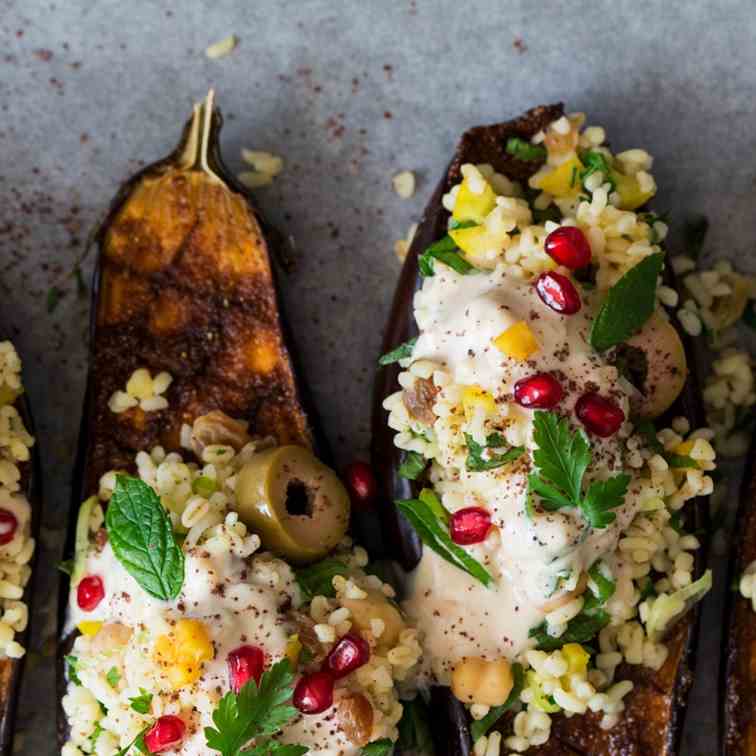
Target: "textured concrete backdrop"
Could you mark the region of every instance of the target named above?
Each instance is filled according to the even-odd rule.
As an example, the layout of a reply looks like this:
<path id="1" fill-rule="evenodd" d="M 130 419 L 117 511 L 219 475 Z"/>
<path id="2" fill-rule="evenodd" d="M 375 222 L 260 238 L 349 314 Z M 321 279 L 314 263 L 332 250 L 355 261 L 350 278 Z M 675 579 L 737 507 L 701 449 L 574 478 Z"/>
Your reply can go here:
<path id="1" fill-rule="evenodd" d="M 324 423 L 341 462 L 367 450 L 370 382 L 398 265 L 391 247 L 418 215 L 459 134 L 471 125 L 505 119 L 534 104 L 559 100 L 606 127 L 613 143 L 622 148 L 645 146 L 656 156 L 655 172 L 660 188 L 657 209 L 668 210 L 677 227 L 690 212 L 706 212 L 713 221 L 706 254 L 730 257 L 753 271 L 756 128 L 756 19 L 750 2 L 682 3 L 614 0 L 606 3 L 399 0 L 388 2 L 197 0 L 193 2 L 0 0 L 0 315 L 22 351 L 44 462 L 46 497 L 32 644 L 20 717 L 17 750 L 27 754 L 54 754 L 53 647 L 57 562 L 68 512 L 70 479 L 82 398 L 88 307 L 70 276 L 87 234 L 121 182 L 142 165 L 170 151 L 192 103 L 214 85 L 226 116 L 225 154 L 236 168 L 241 145 L 283 154 L 287 169 L 272 187 L 259 191 L 261 206 L 296 242 L 299 269 L 283 283 L 287 308 Z M 686 739 L 686 754 L 714 754 L 716 705 L 714 686 L 719 643 L 718 598 L 708 599 L 699 677 Z M 410 168 L 420 177 L 417 196 L 401 202 L 391 190 L 391 175 Z M 241 41 L 228 58 L 210 62 L 203 54 L 207 45 L 234 32 Z M 54 285 L 65 293 L 50 313 L 47 294 Z"/>

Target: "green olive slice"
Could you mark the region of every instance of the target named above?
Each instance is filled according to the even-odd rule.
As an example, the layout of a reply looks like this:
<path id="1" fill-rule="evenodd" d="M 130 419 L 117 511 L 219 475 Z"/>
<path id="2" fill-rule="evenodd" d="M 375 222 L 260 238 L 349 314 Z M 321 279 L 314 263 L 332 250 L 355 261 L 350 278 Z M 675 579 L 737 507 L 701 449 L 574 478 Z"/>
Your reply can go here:
<path id="1" fill-rule="evenodd" d="M 334 472 L 303 447 L 288 445 L 265 450 L 255 455 L 239 472 L 236 485 L 237 507 L 240 519 L 252 530 L 260 536 L 263 546 L 278 555 L 295 563 L 305 563 L 322 558 L 342 540 L 348 527 L 350 510 L 349 497 L 344 487 Z"/>

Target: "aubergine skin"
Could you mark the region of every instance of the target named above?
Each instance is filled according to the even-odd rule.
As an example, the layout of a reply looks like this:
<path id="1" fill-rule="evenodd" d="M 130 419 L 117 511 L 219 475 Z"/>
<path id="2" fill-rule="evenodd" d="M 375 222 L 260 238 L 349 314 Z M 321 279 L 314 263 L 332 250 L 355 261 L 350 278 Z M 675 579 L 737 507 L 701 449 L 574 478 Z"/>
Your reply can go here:
<path id="1" fill-rule="evenodd" d="M 724 657 L 720 666 L 721 676 L 721 698 L 723 710 L 720 720 L 722 728 L 721 739 L 723 756 L 753 756 L 756 752 L 756 619 L 751 601 L 744 598 L 736 589 L 729 591 L 724 625 L 725 641 L 723 648 Z M 739 509 L 736 516 L 737 543 L 730 565 L 729 585 L 737 586 L 744 569 L 756 559 L 756 446 L 752 446 L 742 489 Z"/>
<path id="2" fill-rule="evenodd" d="M 134 470 L 135 453 L 161 444 L 167 451 L 179 451 L 180 427 L 215 409 L 248 422 L 251 435 L 273 436 L 279 444 L 295 444 L 327 453 L 321 435 L 313 428 L 314 414 L 289 352 L 288 330 L 282 317 L 271 256 L 274 241 L 247 194 L 223 164 L 219 151 L 220 113 L 215 109 L 206 120 L 206 171 L 179 165 L 192 134 L 192 120 L 186 126 L 177 149 L 169 157 L 144 169 L 121 187 L 97 236 L 98 256 L 93 289 L 89 367 L 74 478 L 66 555 L 71 557 L 79 503 L 98 490 L 100 476 L 111 469 Z M 147 367 L 153 375 L 165 369 L 174 377 L 166 394 L 168 409 L 147 413 L 136 407 L 116 415 L 108 407 L 109 399 L 139 367 Z M 60 744 L 65 742 L 67 724 L 60 702 L 66 690 L 64 658 L 74 638 L 63 636 L 70 581 L 65 575 L 61 581 L 58 656 L 58 727 Z"/>
<path id="3" fill-rule="evenodd" d="M 22 394 L 14 403 L 29 433 L 35 437 L 35 442 L 30 451 L 30 460 L 18 464 L 21 476 L 20 481 L 20 492 L 26 496 L 31 508 L 31 535 L 38 544 L 42 507 L 41 472 L 41 465 L 31 410 L 26 394 Z M 14 727 L 21 681 L 26 657 L 16 660 L 7 658 L 0 660 L 0 756 L 11 756 L 13 745 Z M 31 616 L 33 589 L 37 548 L 30 563 L 32 575 L 25 589 L 23 599 L 28 607 Z M 30 636 L 30 626 L 21 633 L 17 633 L 15 639 L 28 649 L 28 643 Z"/>
<path id="4" fill-rule="evenodd" d="M 630 679 L 635 689 L 625 697 L 626 708 L 620 722 L 610 731 L 601 730 L 598 716 L 591 713 L 571 718 L 552 716 L 552 736 L 547 744 L 527 750 L 534 756 L 551 756 L 555 754 L 605 754 L 613 756 L 669 756 L 678 752 L 687 697 L 691 685 L 699 611 L 693 610 L 677 623 L 666 640 L 670 656 L 658 672 L 637 666 L 623 665 L 618 669 L 618 679 Z M 524 181 L 535 171 L 534 164 L 520 161 L 505 152 L 506 139 L 513 137 L 528 139 L 565 113 L 561 104 L 536 107 L 513 121 L 471 129 L 463 135 L 444 177 L 434 192 L 421 220 L 401 272 L 384 337 L 382 352 L 386 353 L 417 334 L 413 316 L 413 295 L 423 281 L 418 270 L 418 256 L 431 244 L 446 235 L 449 215 L 441 203 L 442 196 L 461 179 L 460 168 L 463 163 L 491 163 L 496 171 L 516 180 Z M 399 365 L 393 364 L 380 369 L 375 382 L 372 424 L 372 460 L 385 504 L 382 508 L 384 534 L 390 554 L 406 570 L 412 569 L 421 557 L 422 545 L 413 530 L 390 502 L 416 495 L 412 484 L 398 475 L 401 453 L 393 444 L 393 432 L 387 425 L 388 414 L 382 407 L 383 400 L 396 390 Z M 436 688 L 431 693 L 438 707 L 453 719 L 457 737 L 449 740 L 448 731 L 438 726 L 437 753 L 441 756 L 462 756 L 472 751 L 469 730 L 458 725 L 466 713 L 447 688 Z M 704 425 L 704 414 L 695 373 L 691 370 L 683 392 L 661 421 L 683 414 L 695 428 Z M 697 530 L 704 527 L 708 510 L 706 499 L 699 499 L 686 508 L 686 526 Z M 691 339 L 679 328 L 690 366 L 694 365 Z M 697 556 L 696 574 L 701 575 L 705 556 L 702 548 Z M 665 283 L 674 287 L 673 273 L 668 269 L 665 273 Z M 502 731 L 511 731 L 510 717 L 504 716 Z"/>

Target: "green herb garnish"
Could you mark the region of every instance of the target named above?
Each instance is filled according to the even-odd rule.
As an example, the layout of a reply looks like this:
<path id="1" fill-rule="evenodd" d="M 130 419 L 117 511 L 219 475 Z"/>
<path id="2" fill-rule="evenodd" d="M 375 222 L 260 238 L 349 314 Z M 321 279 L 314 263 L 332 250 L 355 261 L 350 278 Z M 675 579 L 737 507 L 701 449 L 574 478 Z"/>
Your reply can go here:
<path id="1" fill-rule="evenodd" d="M 180 592 L 184 581 L 184 555 L 174 536 L 169 517 L 158 496 L 152 488 L 140 479 L 119 474 L 116 478 L 116 486 L 108 507 L 105 518 L 109 541 L 117 558 L 126 570 L 148 594 L 162 600 L 171 600 L 176 598 Z"/>
<path id="2" fill-rule="evenodd" d="M 295 577 L 301 591 L 303 599 L 308 602 L 318 595 L 330 598 L 336 595 L 332 582 L 334 577 L 338 575 L 346 575 L 349 567 L 342 561 L 331 558 L 326 558 L 314 564 L 304 567 L 295 570 Z"/>
<path id="3" fill-rule="evenodd" d="M 447 523 L 432 504 L 429 504 L 430 496 L 421 494 L 419 499 L 400 500 L 395 502 L 400 511 L 404 515 L 415 530 L 423 543 L 452 564 L 461 569 L 487 586 L 492 582 L 492 577 L 484 567 L 463 549 L 452 541 L 448 531 Z"/>
<path id="4" fill-rule="evenodd" d="M 394 744 L 392 740 L 388 738 L 382 738 L 382 739 L 370 742 L 360 750 L 360 756 L 386 756 L 392 752 Z"/>
<path id="5" fill-rule="evenodd" d="M 465 434 L 468 453 L 466 465 L 468 471 L 485 471 L 498 468 L 519 458 L 525 451 L 525 447 L 511 447 L 505 452 L 501 454 L 492 454 L 487 458 L 483 458 L 483 452 L 487 449 L 497 449 L 505 447 L 506 443 L 501 435 L 497 433 L 492 433 L 487 437 L 485 446 L 478 444 L 470 434 Z"/>
<path id="6" fill-rule="evenodd" d="M 582 491 L 584 474 L 592 458 L 589 441 L 582 429 L 572 431 L 566 417 L 561 419 L 554 413 L 540 410 L 535 412 L 533 437 L 537 447 L 532 454 L 536 470 L 528 476 L 529 492 L 539 495 L 543 508 L 552 511 L 566 507 L 578 507 L 592 528 L 604 528 L 617 518 L 613 510 L 623 503 L 630 477 L 623 473 L 603 481 L 593 481 L 584 495 Z"/>
<path id="7" fill-rule="evenodd" d="M 597 606 L 604 605 L 614 594 L 616 589 L 616 585 L 615 581 L 605 575 L 601 568 L 600 563 L 596 561 L 588 571 L 589 576 L 599 593 L 595 593 L 592 588 L 588 591 L 591 595 L 586 600 L 584 604 L 584 608 L 591 608 L 591 604 Z"/>
<path id="8" fill-rule="evenodd" d="M 656 292 L 657 278 L 661 271 L 664 257 L 663 253 L 655 253 L 645 258 L 623 275 L 620 279 L 609 291 L 593 323 L 590 336 L 590 344 L 598 351 L 603 351 L 627 340 L 640 329 L 652 314 L 656 305 Z"/>
<path id="9" fill-rule="evenodd" d="M 192 492 L 208 500 L 217 489 L 217 483 L 215 479 L 204 475 L 195 479 L 192 483 Z"/>
<path id="10" fill-rule="evenodd" d="M 120 680 L 121 676 L 119 671 L 116 666 L 112 666 L 108 671 L 106 675 L 106 680 L 111 688 L 115 688 Z"/>
<path id="11" fill-rule="evenodd" d="M 602 152 L 593 150 L 587 150 L 581 156 L 581 161 L 585 167 L 580 173 L 581 182 L 585 187 L 585 182 L 587 178 L 597 172 L 602 172 L 605 183 L 609 183 L 611 187 L 610 191 L 616 190 L 616 182 L 613 176 L 611 167 L 607 158 Z"/>
<path id="12" fill-rule="evenodd" d="M 405 452 L 403 460 L 398 470 L 398 474 L 402 477 L 408 480 L 415 480 L 423 473 L 426 468 L 428 463 L 426 459 L 421 453 L 413 451 Z"/>
<path id="13" fill-rule="evenodd" d="M 67 559 L 59 562 L 55 565 L 57 570 L 69 576 L 73 575 L 74 563 L 74 559 Z"/>
<path id="14" fill-rule="evenodd" d="M 384 366 L 398 362 L 411 356 L 414 347 L 417 341 L 417 338 L 413 338 L 401 344 L 397 347 L 379 358 L 378 363 L 380 366 Z"/>
<path id="15" fill-rule="evenodd" d="M 70 682 L 71 682 L 78 686 L 82 685 L 81 681 L 78 676 L 78 657 L 72 655 L 68 655 L 64 657 L 67 676 Z"/>
<path id="16" fill-rule="evenodd" d="M 401 702 L 403 707 L 402 716 L 398 724 L 399 737 L 396 745 L 402 753 L 414 752 L 419 754 L 432 755 L 434 751 L 429 723 L 430 719 L 430 714 L 428 706 L 421 695 L 417 695 L 413 700 Z"/>
<path id="17" fill-rule="evenodd" d="M 545 148 L 539 145 L 535 145 L 518 137 L 510 137 L 507 141 L 505 149 L 507 153 L 519 160 L 526 162 L 542 161 L 546 159 L 547 153 Z"/>
<path id="18" fill-rule="evenodd" d="M 149 713 L 153 696 L 151 693 L 140 687 L 139 690 L 141 695 L 132 697 L 129 700 L 131 709 L 141 714 L 145 715 Z"/>
<path id="19" fill-rule="evenodd" d="M 473 743 L 488 732 L 496 723 L 501 717 L 507 711 L 518 702 L 524 683 L 524 675 L 522 666 L 517 663 L 512 664 L 513 687 L 505 703 L 499 706 L 493 707 L 485 717 L 472 723 L 471 728 L 472 739 Z"/>
<path id="20" fill-rule="evenodd" d="M 207 746 L 225 756 L 238 756 L 253 737 L 258 741 L 254 747 L 243 752 L 258 755 L 273 753 L 279 756 L 300 756 L 308 751 L 304 746 L 284 746 L 289 750 L 283 750 L 275 743 L 268 740 L 268 736 L 275 734 L 285 725 L 297 716 L 298 712 L 290 703 L 293 692 L 293 676 L 288 659 L 282 659 L 263 674 L 258 685 L 252 677 L 237 694 L 230 691 L 222 698 L 212 716 L 215 727 L 208 727 L 204 730 Z"/>
<path id="21" fill-rule="evenodd" d="M 144 738 L 147 733 L 151 728 L 154 725 L 151 723 L 144 728 L 128 745 L 118 751 L 115 756 L 126 756 L 132 748 L 136 748 L 141 754 L 149 754 L 149 751 L 145 745 Z"/>
<path id="22" fill-rule="evenodd" d="M 460 274 L 464 275 L 476 270 L 464 257 L 459 254 L 459 249 L 449 234 L 430 246 L 418 258 L 419 271 L 423 277 L 431 277 L 435 274 L 434 261 L 437 260 L 447 265 Z M 469 228 L 479 224 L 469 221 L 457 223 L 456 228 Z"/>

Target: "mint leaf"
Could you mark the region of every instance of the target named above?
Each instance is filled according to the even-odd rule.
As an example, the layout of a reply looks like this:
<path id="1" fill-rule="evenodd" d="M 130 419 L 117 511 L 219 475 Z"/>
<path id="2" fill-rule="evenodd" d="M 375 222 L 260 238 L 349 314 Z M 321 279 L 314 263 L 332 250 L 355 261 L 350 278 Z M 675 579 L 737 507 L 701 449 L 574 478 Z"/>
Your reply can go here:
<path id="1" fill-rule="evenodd" d="M 546 149 L 539 145 L 535 145 L 518 137 L 510 137 L 507 141 L 505 149 L 507 153 L 519 160 L 526 162 L 545 161 L 547 154 Z"/>
<path id="2" fill-rule="evenodd" d="M 625 341 L 638 331 L 653 313 L 656 305 L 656 291 L 657 279 L 662 269 L 664 256 L 661 252 L 647 257 L 624 274 L 615 285 L 611 287 L 593 323 L 590 336 L 590 343 L 595 350 L 602 351 Z"/>
<path id="3" fill-rule="evenodd" d="M 560 648 L 568 643 L 586 643 L 595 637 L 609 622 L 610 618 L 608 613 L 602 609 L 597 609 L 590 612 L 582 612 L 568 622 L 567 628 L 561 636 L 557 637 L 550 636 L 547 632 L 545 622 L 529 631 L 529 636 L 536 640 L 538 650 L 550 652 Z"/>
<path id="4" fill-rule="evenodd" d="M 460 274 L 468 274 L 476 269 L 463 257 L 459 254 L 459 250 L 453 239 L 448 234 L 428 247 L 418 259 L 419 271 L 425 277 L 431 277 L 435 274 L 434 261 L 437 260 L 447 265 Z M 472 222 L 459 223 L 457 228 L 471 227 L 478 224 Z"/>
<path id="5" fill-rule="evenodd" d="M 423 499 L 397 500 L 396 505 L 418 534 L 422 542 L 452 564 L 463 570 L 486 586 L 490 585 L 492 578 L 486 569 L 463 549 L 452 541 L 446 525 Z"/>
<path id="6" fill-rule="evenodd" d="M 622 505 L 630 480 L 630 475 L 623 473 L 602 481 L 595 481 L 590 484 L 584 499 L 580 502 L 580 507 L 585 518 L 593 528 L 604 528 L 616 520 L 616 514 L 612 510 Z"/>
<path id="7" fill-rule="evenodd" d="M 334 577 L 338 575 L 346 575 L 349 567 L 342 561 L 331 558 L 327 558 L 309 566 L 295 569 L 295 577 L 305 601 L 310 602 L 315 596 L 319 595 L 330 598 L 335 596 L 335 590 L 332 583 Z"/>
<path id="8" fill-rule="evenodd" d="M 114 492 L 106 512 L 106 526 L 110 543 L 116 557 L 127 571 L 147 593 L 161 600 L 171 600 L 176 598 L 180 592 L 184 581 L 184 555 L 174 536 L 169 517 L 158 496 L 151 487 L 139 479 L 118 474 Z"/>
<path id="9" fill-rule="evenodd" d="M 129 700 L 131 708 L 138 713 L 145 715 L 149 713 L 153 697 L 153 695 L 141 687 L 139 688 L 140 694 L 139 696 L 131 697 Z"/>
<path id="10" fill-rule="evenodd" d="M 109 670 L 106 675 L 106 680 L 111 688 L 115 688 L 117 685 L 121 677 L 120 673 L 116 666 L 112 666 Z"/>
<path id="11" fill-rule="evenodd" d="M 413 700 L 401 702 L 403 709 L 402 716 L 398 724 L 399 738 L 396 744 L 402 754 L 412 751 L 419 754 L 433 754 L 434 752 L 430 728 L 430 712 L 424 699 L 418 694 Z"/>
<path id="12" fill-rule="evenodd" d="M 398 470 L 398 474 L 402 477 L 409 480 L 416 480 L 423 472 L 426 468 L 428 463 L 426 459 L 421 453 L 413 451 L 405 452 L 403 460 Z"/>
<path id="13" fill-rule="evenodd" d="M 386 756 L 392 752 L 394 743 L 388 738 L 382 738 L 382 739 L 370 742 L 360 750 L 360 756 Z"/>
<path id="14" fill-rule="evenodd" d="M 417 341 L 417 337 L 416 337 L 401 344 L 397 347 L 379 358 L 378 363 L 380 366 L 384 366 L 395 363 L 411 356 L 413 349 Z"/>
<path id="15" fill-rule="evenodd" d="M 492 433 L 487 438 L 485 447 L 477 443 L 470 434 L 465 434 L 468 452 L 466 463 L 467 471 L 485 471 L 498 468 L 513 461 L 521 456 L 525 451 L 525 447 L 511 447 L 505 452 L 501 454 L 492 454 L 487 458 L 483 458 L 483 452 L 487 449 L 503 448 L 506 444 L 502 436 L 497 433 Z"/>
<path id="16" fill-rule="evenodd" d="M 524 685 L 524 674 L 522 666 L 518 663 L 514 663 L 511 668 L 513 679 L 513 687 L 505 703 L 496 707 L 492 707 L 488 714 L 483 718 L 479 720 L 473 721 L 470 729 L 473 743 L 488 732 L 504 714 L 518 702 Z"/>

